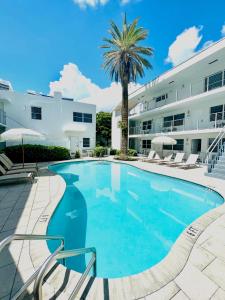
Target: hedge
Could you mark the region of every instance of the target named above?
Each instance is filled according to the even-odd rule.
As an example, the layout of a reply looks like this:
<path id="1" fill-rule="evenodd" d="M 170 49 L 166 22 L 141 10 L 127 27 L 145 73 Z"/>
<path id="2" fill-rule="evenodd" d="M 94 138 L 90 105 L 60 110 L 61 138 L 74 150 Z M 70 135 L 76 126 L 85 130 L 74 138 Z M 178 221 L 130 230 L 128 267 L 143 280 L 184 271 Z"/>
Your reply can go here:
<path id="1" fill-rule="evenodd" d="M 53 161 L 66 160 L 70 159 L 70 155 L 69 150 L 63 147 L 56 146 L 34 145 L 29 144 L 25 144 L 24 147 L 25 162 L 40 162 Z M 22 161 L 22 149 L 21 145 L 18 145 L 14 146 L 10 146 L 5 148 L 0 152 L 4 152 L 14 163 L 21 163 Z"/>
<path id="2" fill-rule="evenodd" d="M 107 152 L 107 148 L 106 148 L 102 146 L 99 146 L 95 148 L 94 151 L 94 156 L 97 157 L 103 157 Z"/>
<path id="3" fill-rule="evenodd" d="M 110 149 L 110 155 L 116 155 L 117 151 L 116 149 Z"/>
<path id="4" fill-rule="evenodd" d="M 133 157 L 133 156 L 137 156 L 137 151 L 134 149 L 128 149 L 127 155 Z M 116 155 L 120 155 L 121 153 L 120 149 L 119 151 L 118 149 L 116 152 Z"/>

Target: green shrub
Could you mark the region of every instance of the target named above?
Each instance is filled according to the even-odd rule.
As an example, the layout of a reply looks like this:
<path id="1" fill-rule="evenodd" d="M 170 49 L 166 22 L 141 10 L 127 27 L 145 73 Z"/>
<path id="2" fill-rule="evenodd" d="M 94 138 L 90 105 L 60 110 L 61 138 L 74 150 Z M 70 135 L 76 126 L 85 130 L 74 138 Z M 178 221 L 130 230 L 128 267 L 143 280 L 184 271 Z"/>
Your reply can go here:
<path id="1" fill-rule="evenodd" d="M 116 150 L 116 155 L 118 155 L 118 157 L 121 153 L 121 151 L 120 150 Z"/>
<path id="2" fill-rule="evenodd" d="M 117 154 L 117 150 L 115 149 L 110 149 L 110 155 L 116 155 Z"/>
<path id="3" fill-rule="evenodd" d="M 128 156 L 137 156 L 137 151 L 134 149 L 128 149 Z"/>
<path id="4" fill-rule="evenodd" d="M 134 149 L 128 149 L 127 157 L 128 156 L 137 156 L 137 151 Z M 121 151 L 120 150 L 116 150 L 116 155 L 119 155 L 117 156 L 121 155 Z"/>
<path id="5" fill-rule="evenodd" d="M 37 145 L 25 144 L 24 147 L 25 162 L 38 162 L 53 161 L 66 160 L 70 159 L 70 155 L 69 150 L 63 147 L 55 146 Z M 21 163 L 22 161 L 22 149 L 21 145 L 18 145 L 14 146 L 9 146 L 2 150 L 14 163 Z"/>
<path id="6" fill-rule="evenodd" d="M 103 147 L 101 146 L 99 146 L 95 148 L 94 151 L 94 156 L 97 157 L 103 157 L 105 155 L 106 151 L 107 150 Z"/>
<path id="7" fill-rule="evenodd" d="M 75 154 L 74 158 L 77 159 L 79 159 L 81 156 L 80 151 L 78 149 L 75 153 Z"/>

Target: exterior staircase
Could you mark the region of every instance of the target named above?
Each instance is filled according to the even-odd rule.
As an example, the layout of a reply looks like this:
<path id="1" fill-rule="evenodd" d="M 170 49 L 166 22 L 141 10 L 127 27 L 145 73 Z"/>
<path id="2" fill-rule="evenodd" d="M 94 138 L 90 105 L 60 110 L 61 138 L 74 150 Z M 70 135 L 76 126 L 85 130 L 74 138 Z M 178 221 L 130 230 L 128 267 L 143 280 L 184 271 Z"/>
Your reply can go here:
<path id="1" fill-rule="evenodd" d="M 208 173 L 207 175 L 213 177 L 225 180 L 225 143 L 223 143 L 221 149 L 219 149 L 218 153 L 214 159 L 213 159 L 209 168 Z"/>
<path id="2" fill-rule="evenodd" d="M 223 126 L 220 131 L 216 138 L 215 138 L 213 142 L 209 147 L 206 153 L 206 158 L 205 162 L 207 166 L 207 171 L 206 175 L 209 176 L 225 180 L 225 126 Z"/>

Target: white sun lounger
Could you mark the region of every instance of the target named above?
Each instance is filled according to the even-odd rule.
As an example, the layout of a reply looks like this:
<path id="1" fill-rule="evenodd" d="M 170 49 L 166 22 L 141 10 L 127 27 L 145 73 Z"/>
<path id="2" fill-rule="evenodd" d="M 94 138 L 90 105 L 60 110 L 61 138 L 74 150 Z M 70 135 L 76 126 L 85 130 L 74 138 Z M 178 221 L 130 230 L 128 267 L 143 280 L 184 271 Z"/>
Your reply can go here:
<path id="1" fill-rule="evenodd" d="M 154 158 L 155 152 L 154 150 L 151 150 L 149 153 L 147 158 L 142 159 L 142 161 L 150 161 Z"/>
<path id="2" fill-rule="evenodd" d="M 24 167 L 22 163 L 18 163 L 14 164 L 10 159 L 8 156 L 3 153 L 0 154 L 0 155 L 5 161 L 11 169 L 16 169 L 26 167 L 33 168 L 37 168 L 37 164 L 35 163 L 24 163 Z"/>
<path id="3" fill-rule="evenodd" d="M 167 156 L 163 159 L 158 162 L 160 164 L 166 164 L 171 161 L 173 154 L 171 154 Z"/>
<path id="4" fill-rule="evenodd" d="M 148 160 L 148 162 L 155 163 L 159 162 L 161 159 L 159 155 L 158 154 L 157 152 L 152 160 Z"/>
<path id="5" fill-rule="evenodd" d="M 183 169 L 187 169 L 192 167 L 196 167 L 197 165 L 197 161 L 199 157 L 199 155 L 197 154 L 190 154 L 186 162 L 183 163 L 178 165 L 178 167 L 182 168 Z"/>
<path id="6" fill-rule="evenodd" d="M 5 169 L 1 166 L 0 167 L 0 173 L 4 174 L 0 176 L 0 184 L 3 183 L 17 183 L 19 181 L 23 181 L 28 180 L 32 182 L 34 178 L 32 173 L 21 173 L 17 174 L 5 175 L 6 173 Z"/>
<path id="7" fill-rule="evenodd" d="M 6 170 L 7 174 L 12 174 L 28 172 L 28 173 L 31 172 L 36 174 L 37 176 L 37 169 L 35 168 L 23 167 L 25 168 L 11 169 L 10 167 L 5 161 L 2 157 L 1 155 L 0 158 L 0 165 L 1 163 Z"/>
<path id="8" fill-rule="evenodd" d="M 166 164 L 166 165 L 171 166 L 175 166 L 181 163 L 182 163 L 184 157 L 184 153 L 176 153 L 176 155 L 173 161 L 171 161 L 167 163 Z"/>

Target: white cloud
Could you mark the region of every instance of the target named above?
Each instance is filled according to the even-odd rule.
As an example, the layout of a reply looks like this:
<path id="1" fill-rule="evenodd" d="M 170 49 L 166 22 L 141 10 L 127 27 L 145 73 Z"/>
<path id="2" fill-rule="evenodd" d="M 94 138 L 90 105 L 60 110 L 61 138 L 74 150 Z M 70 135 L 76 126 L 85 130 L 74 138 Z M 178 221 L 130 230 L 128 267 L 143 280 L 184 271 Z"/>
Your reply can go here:
<path id="1" fill-rule="evenodd" d="M 202 49 L 208 48 L 210 46 L 215 42 L 212 40 L 208 40 L 210 41 L 207 41 L 203 44 Z"/>
<path id="2" fill-rule="evenodd" d="M 108 3 L 111 0 L 73 0 L 74 3 L 78 5 L 81 9 L 84 9 L 88 7 L 88 6 L 94 8 L 98 6 L 98 5 L 102 5 L 102 6 Z M 119 0 L 119 2 L 121 5 L 125 5 L 131 2 L 133 0 Z M 136 0 L 138 2 L 142 0 Z"/>
<path id="3" fill-rule="evenodd" d="M 110 0 L 73 0 L 74 3 L 80 6 L 80 8 L 84 9 L 88 6 L 93 7 L 93 8 L 99 5 L 104 5 Z"/>
<path id="4" fill-rule="evenodd" d="M 221 34 L 224 38 L 225 36 L 225 24 L 224 24 L 221 29 Z"/>
<path id="5" fill-rule="evenodd" d="M 102 89 L 88 78 L 83 75 L 80 71 L 77 65 L 71 63 L 64 65 L 63 69 L 60 73 L 60 79 L 54 82 L 50 82 L 50 95 L 52 95 L 56 92 L 61 92 L 64 97 L 71 97 L 79 101 L 87 103 L 94 104 L 97 106 L 97 111 L 103 110 L 104 111 L 111 111 L 121 100 L 121 96 L 122 92 L 121 85 L 114 82 L 112 82 L 110 86 Z M 134 91 L 142 85 L 137 84 L 131 84 L 129 87 L 129 92 Z"/>
<path id="6" fill-rule="evenodd" d="M 196 49 L 200 43 L 202 39 L 202 35 L 200 35 L 201 29 L 202 31 L 202 26 L 198 27 L 194 26 L 184 30 L 182 33 L 177 36 L 175 41 L 170 45 L 169 49 L 168 56 L 166 59 L 167 64 L 168 63 L 172 63 L 174 67 L 175 66 L 191 57 L 196 53 Z"/>

